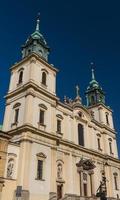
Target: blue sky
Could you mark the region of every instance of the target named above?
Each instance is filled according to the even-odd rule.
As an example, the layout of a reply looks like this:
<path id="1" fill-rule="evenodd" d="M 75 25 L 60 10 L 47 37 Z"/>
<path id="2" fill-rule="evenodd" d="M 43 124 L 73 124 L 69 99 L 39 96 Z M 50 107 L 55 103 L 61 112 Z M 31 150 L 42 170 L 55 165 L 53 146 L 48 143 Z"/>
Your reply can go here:
<path id="1" fill-rule="evenodd" d="M 8 89 L 10 73 L 9 69 L 13 64 L 21 59 L 21 46 L 26 40 L 29 35 L 34 31 L 36 23 L 36 17 L 38 12 L 41 12 L 40 23 L 40 28 L 47 42 L 51 48 L 51 52 L 49 58 L 49 63 L 52 63 L 60 70 L 57 76 L 57 94 L 62 100 L 65 94 L 73 99 L 75 96 L 75 87 L 77 83 L 80 87 L 80 93 L 83 100 L 83 104 L 86 104 L 85 96 L 84 93 L 87 87 L 91 77 L 90 62 L 95 62 L 95 72 L 96 78 L 106 93 L 106 105 L 108 105 L 114 110 L 114 122 L 117 132 L 119 152 L 120 150 L 120 86 L 119 82 L 120 78 L 120 14 L 119 10 L 120 6 L 120 1 L 106 0 L 90 0 L 59 0 L 23 0 L 19 1 L 13 0 L 5 0 L 1 2 L 0 9 L 0 71 L 1 69 L 0 78 L 0 123 L 2 124 L 5 102 L 3 98 L 6 94 Z"/>

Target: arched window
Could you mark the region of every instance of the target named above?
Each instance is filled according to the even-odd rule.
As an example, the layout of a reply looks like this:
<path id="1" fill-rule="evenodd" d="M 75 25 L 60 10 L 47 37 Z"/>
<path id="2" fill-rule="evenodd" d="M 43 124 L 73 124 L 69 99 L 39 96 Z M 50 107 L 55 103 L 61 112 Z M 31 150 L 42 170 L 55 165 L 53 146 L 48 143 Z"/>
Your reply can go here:
<path id="1" fill-rule="evenodd" d="M 114 180 L 115 190 L 118 190 L 118 174 L 116 172 L 112 175 L 114 175 Z"/>
<path id="2" fill-rule="evenodd" d="M 20 85 L 23 81 L 23 71 L 22 69 L 19 73 L 18 85 L 19 83 Z"/>
<path id="3" fill-rule="evenodd" d="M 46 86 L 46 72 L 43 71 L 42 76 L 42 84 Z"/>
<path id="4" fill-rule="evenodd" d="M 112 142 L 109 142 L 109 144 L 110 154 L 114 154 L 112 152 Z"/>
<path id="5" fill-rule="evenodd" d="M 83 115 L 81 111 L 79 111 L 78 114 L 78 115 L 81 119 Z"/>
<path id="6" fill-rule="evenodd" d="M 82 146 L 84 146 L 84 129 L 82 124 L 78 124 L 78 144 Z"/>
<path id="7" fill-rule="evenodd" d="M 109 125 L 109 115 L 110 114 L 106 113 L 106 124 Z"/>
<path id="8" fill-rule="evenodd" d="M 7 171 L 7 178 L 13 178 L 14 172 L 14 158 L 13 160 L 12 158 L 8 160 Z"/>
<path id="9" fill-rule="evenodd" d="M 98 150 L 101 150 L 100 139 L 101 138 L 97 138 L 98 148 Z"/>
<path id="10" fill-rule="evenodd" d="M 97 135 L 97 142 L 98 150 L 102 151 L 101 146 L 101 136 L 98 132 Z"/>

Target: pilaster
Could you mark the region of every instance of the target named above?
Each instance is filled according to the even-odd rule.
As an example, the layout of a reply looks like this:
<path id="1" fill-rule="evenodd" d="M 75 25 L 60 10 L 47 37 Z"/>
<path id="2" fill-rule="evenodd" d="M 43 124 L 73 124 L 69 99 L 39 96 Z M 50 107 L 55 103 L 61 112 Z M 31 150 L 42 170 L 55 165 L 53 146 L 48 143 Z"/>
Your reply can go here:
<path id="1" fill-rule="evenodd" d="M 18 186 L 22 186 L 22 189 L 25 190 L 29 190 L 29 180 L 30 164 L 31 149 L 32 144 L 31 141 L 27 140 L 28 139 L 23 139 L 23 141 L 21 141 L 20 148 L 19 164 L 18 165 L 18 177 L 17 184 Z"/>

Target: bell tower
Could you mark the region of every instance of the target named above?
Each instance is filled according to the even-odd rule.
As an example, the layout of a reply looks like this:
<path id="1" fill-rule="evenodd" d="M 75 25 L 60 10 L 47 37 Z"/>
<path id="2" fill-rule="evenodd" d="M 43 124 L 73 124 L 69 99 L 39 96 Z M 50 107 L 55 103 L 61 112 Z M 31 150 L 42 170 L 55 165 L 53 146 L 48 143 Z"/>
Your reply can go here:
<path id="1" fill-rule="evenodd" d="M 43 59 L 47 61 L 48 61 L 48 56 L 50 49 L 48 46 L 46 41 L 40 31 L 40 20 L 38 15 L 37 21 L 36 28 L 34 32 L 29 36 L 25 43 L 22 47 L 22 58 L 24 58 L 29 55 L 33 52 L 40 56 Z"/>
<path id="2" fill-rule="evenodd" d="M 87 107 L 92 117 L 92 121 L 97 124 L 102 128 L 104 128 L 104 131 L 101 132 L 104 138 L 104 152 L 109 155 L 118 157 L 116 141 L 116 135 L 113 122 L 113 113 L 112 109 L 108 106 L 106 105 L 105 98 L 105 93 L 102 88 L 96 80 L 95 77 L 94 70 L 92 67 L 92 79 L 89 83 L 89 85 L 85 94 L 86 94 L 87 102 Z"/>
<path id="3" fill-rule="evenodd" d="M 94 69 L 92 69 L 92 79 L 89 83 L 89 87 L 88 85 L 86 93 L 87 102 L 87 106 L 91 106 L 95 105 L 99 103 L 101 103 L 105 104 L 105 94 L 102 88 L 96 80 L 95 78 Z"/>
<path id="4" fill-rule="evenodd" d="M 37 18 L 36 28 L 33 34 L 30 35 L 22 47 L 22 59 L 11 67 L 11 74 L 9 88 L 8 92 L 6 96 L 6 106 L 5 110 L 3 130 L 5 131 L 9 131 L 24 125 L 27 124 L 31 125 L 35 127 L 38 127 L 39 116 L 38 112 L 40 108 L 39 105 L 44 104 L 44 100 L 48 98 L 54 101 L 57 99 L 56 94 L 56 74 L 58 70 L 51 64 L 48 63 L 48 56 L 50 49 L 47 44 L 43 36 L 40 32 L 40 20 L 41 19 Z M 37 120 L 33 120 L 37 117 Z"/>

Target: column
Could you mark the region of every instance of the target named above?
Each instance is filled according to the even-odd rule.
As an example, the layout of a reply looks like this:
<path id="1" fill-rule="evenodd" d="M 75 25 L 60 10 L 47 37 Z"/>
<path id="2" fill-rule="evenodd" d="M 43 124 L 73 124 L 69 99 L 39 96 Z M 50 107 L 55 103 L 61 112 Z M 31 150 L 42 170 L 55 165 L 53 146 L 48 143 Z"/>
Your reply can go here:
<path id="1" fill-rule="evenodd" d="M 0 180 L 0 200 L 2 199 L 2 190 L 4 182 L 1 177 Z"/>
<path id="2" fill-rule="evenodd" d="M 24 123 L 27 123 L 32 124 L 33 123 L 32 119 L 33 121 L 33 104 L 35 95 L 34 97 L 34 92 L 31 88 L 28 92 L 28 94 L 26 96 L 24 110 Z"/>
<path id="3" fill-rule="evenodd" d="M 57 174 L 56 165 L 56 159 L 57 161 L 56 153 L 57 149 L 53 147 L 51 149 L 51 170 L 50 183 L 51 183 L 50 186 L 50 197 L 54 196 L 55 195 L 56 196 L 57 189 L 56 188 L 56 178 Z"/>
<path id="4" fill-rule="evenodd" d="M 95 171 L 91 170 L 88 172 L 90 176 L 90 182 L 91 192 L 91 196 L 95 196 L 95 192 L 94 181 L 94 172 Z"/>
<path id="5" fill-rule="evenodd" d="M 83 185 L 83 167 L 78 167 L 77 171 L 79 172 L 80 180 L 80 196 L 84 196 Z"/>
<path id="6" fill-rule="evenodd" d="M 20 154 L 18 166 L 18 175 L 17 186 L 16 190 L 20 195 L 20 196 L 18 195 L 16 198 L 16 191 L 15 193 L 15 200 L 19 197 L 21 196 L 22 199 L 25 200 L 29 200 L 29 186 L 30 170 L 31 153 L 31 147 L 32 149 L 31 144 L 32 146 L 31 140 L 30 142 L 27 138 L 27 136 L 25 137 L 24 135 L 24 138 L 20 145 Z"/>

